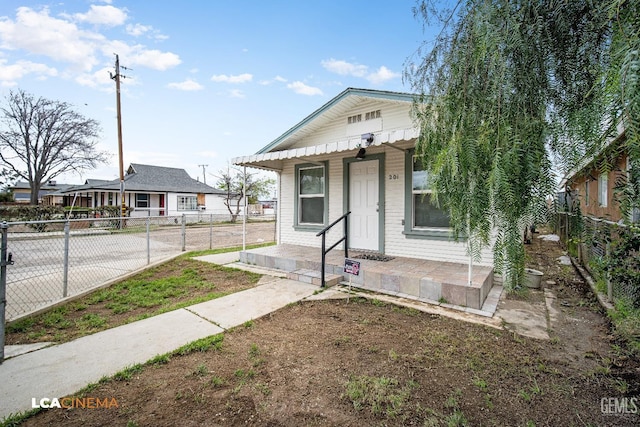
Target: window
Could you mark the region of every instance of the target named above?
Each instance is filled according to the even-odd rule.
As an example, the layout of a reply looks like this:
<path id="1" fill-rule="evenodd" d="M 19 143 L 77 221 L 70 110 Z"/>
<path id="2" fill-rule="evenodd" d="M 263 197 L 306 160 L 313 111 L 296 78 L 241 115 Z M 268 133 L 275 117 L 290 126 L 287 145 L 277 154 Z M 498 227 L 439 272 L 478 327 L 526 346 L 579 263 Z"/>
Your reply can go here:
<path id="1" fill-rule="evenodd" d="M 415 158 L 412 150 L 405 154 L 405 175 L 404 179 L 405 197 L 404 230 L 403 234 L 408 238 L 439 240 L 451 240 L 450 218 L 448 212 L 435 206 L 431 199 L 432 192 L 430 186 L 428 173 L 423 166 L 421 159 Z"/>
<path id="2" fill-rule="evenodd" d="M 177 196 L 177 210 L 180 211 L 197 210 L 197 196 Z"/>
<path id="3" fill-rule="evenodd" d="M 149 194 L 141 193 L 136 193 L 135 207 L 138 208 L 149 208 Z"/>
<path id="4" fill-rule="evenodd" d="M 317 226 L 325 224 L 327 205 L 326 201 L 327 195 L 327 187 L 325 173 L 325 166 L 307 165 L 297 165 L 296 170 L 296 225 L 303 226 Z"/>
<path id="5" fill-rule="evenodd" d="M 608 207 L 608 173 L 601 173 L 598 177 L 598 202 L 601 207 Z"/>
<path id="6" fill-rule="evenodd" d="M 413 157 L 412 180 L 412 228 L 416 229 L 425 228 L 449 228 L 450 224 L 448 213 L 437 207 L 431 201 L 431 194 L 430 185 L 427 172 L 424 168 L 421 161 Z"/>

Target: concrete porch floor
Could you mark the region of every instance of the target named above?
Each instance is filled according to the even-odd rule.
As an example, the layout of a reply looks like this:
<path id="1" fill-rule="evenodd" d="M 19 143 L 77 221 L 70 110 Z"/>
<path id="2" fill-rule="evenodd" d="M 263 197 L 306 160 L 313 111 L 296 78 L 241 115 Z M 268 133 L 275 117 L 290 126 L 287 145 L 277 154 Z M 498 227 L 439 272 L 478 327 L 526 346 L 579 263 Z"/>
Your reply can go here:
<path id="1" fill-rule="evenodd" d="M 361 269 L 359 276 L 351 276 L 343 272 L 344 268 L 344 250 L 335 249 L 327 254 L 326 267 L 326 275 L 341 275 L 344 283 L 351 281 L 353 287 L 381 293 L 430 303 L 488 317 L 494 316 L 502 290 L 500 285 L 494 286 L 494 275 L 492 266 L 474 266 L 471 286 L 467 282 L 468 264 L 433 261 L 413 258 L 397 257 L 387 261 L 380 261 L 358 258 L 363 252 L 349 250 L 349 258 L 359 260 Z M 246 264 L 278 270 L 290 273 L 302 270 L 320 271 L 321 257 L 321 249 L 295 245 L 282 244 L 240 252 L 240 262 Z"/>

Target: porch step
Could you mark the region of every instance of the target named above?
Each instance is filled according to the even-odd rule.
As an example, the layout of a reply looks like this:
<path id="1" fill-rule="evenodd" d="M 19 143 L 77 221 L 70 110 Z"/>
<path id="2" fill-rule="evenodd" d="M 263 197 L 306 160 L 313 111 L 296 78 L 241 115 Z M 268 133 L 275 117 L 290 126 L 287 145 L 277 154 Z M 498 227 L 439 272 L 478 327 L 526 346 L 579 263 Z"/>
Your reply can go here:
<path id="1" fill-rule="evenodd" d="M 307 269 L 301 269 L 293 271 L 287 273 L 287 278 L 293 280 L 311 284 L 318 286 L 321 286 L 321 274 L 319 271 Z M 325 283 L 327 287 L 333 286 L 339 283 L 343 280 L 343 275 L 331 274 L 325 272 Z"/>

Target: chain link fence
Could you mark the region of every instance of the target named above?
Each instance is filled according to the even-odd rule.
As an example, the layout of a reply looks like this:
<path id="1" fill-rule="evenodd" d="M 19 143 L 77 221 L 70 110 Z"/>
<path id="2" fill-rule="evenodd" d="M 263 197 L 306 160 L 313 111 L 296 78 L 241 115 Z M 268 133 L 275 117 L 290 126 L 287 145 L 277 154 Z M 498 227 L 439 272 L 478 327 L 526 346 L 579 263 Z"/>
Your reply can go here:
<path id="1" fill-rule="evenodd" d="M 244 225 L 240 216 L 236 223 L 229 223 L 229 214 L 198 214 L 175 216 L 151 216 L 139 218 L 90 218 L 54 221 L 8 222 L 3 232 L 6 236 L 7 256 L 13 264 L 6 262 L 6 320 L 11 321 L 60 301 L 65 298 L 78 295 L 154 263 L 169 259 L 187 251 L 242 246 Z M 263 215 L 259 217 L 249 217 L 246 226 L 245 244 L 275 242 L 275 217 Z"/>
<path id="2" fill-rule="evenodd" d="M 606 290 L 610 301 L 614 301 L 623 298 L 637 305 L 640 292 L 640 272 L 638 268 L 640 264 L 640 253 L 634 247 L 640 239 L 640 234 L 636 228 L 623 224 L 567 212 L 558 212 L 555 223 L 555 230 L 569 251 L 577 260 Z"/>

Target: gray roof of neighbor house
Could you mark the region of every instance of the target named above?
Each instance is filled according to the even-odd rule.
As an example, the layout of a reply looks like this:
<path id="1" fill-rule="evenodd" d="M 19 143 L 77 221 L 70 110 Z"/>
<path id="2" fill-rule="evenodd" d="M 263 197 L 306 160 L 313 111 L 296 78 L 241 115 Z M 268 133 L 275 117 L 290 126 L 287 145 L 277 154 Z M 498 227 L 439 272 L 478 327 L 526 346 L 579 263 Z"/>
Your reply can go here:
<path id="1" fill-rule="evenodd" d="M 222 190 L 209 186 L 190 177 L 187 172 L 183 169 L 159 166 L 136 164 L 131 163 L 124 177 L 125 185 L 125 191 L 130 192 L 163 192 L 186 193 L 225 194 Z M 65 190 L 64 193 L 71 193 L 79 191 L 91 191 L 95 190 L 114 191 L 119 191 L 120 187 L 120 179 L 111 180 L 111 181 L 92 179 L 87 179 L 84 185 L 73 186 Z"/>

